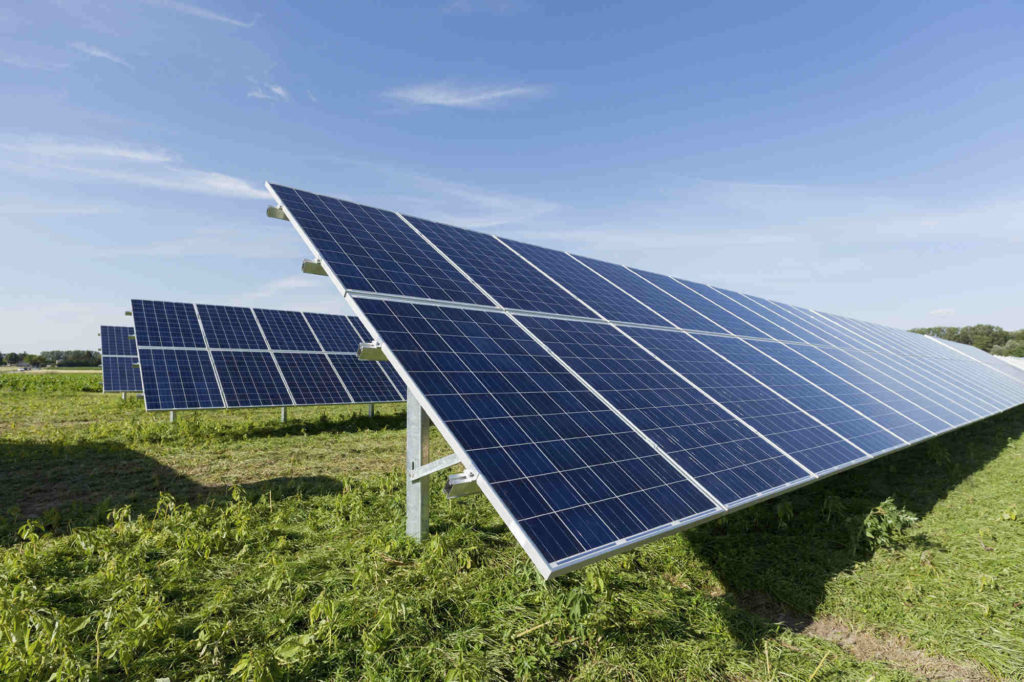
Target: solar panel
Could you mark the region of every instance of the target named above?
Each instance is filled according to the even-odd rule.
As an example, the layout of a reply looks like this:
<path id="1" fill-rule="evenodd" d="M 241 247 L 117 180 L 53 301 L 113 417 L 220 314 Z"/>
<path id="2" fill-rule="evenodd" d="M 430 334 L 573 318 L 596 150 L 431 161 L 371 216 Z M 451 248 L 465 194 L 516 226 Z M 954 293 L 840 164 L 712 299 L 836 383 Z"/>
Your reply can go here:
<path id="1" fill-rule="evenodd" d="M 133 328 L 129 327 L 104 325 L 100 327 L 103 392 L 138 392 L 142 390 L 141 375 L 137 363 L 137 352 Z"/>
<path id="2" fill-rule="evenodd" d="M 447 440 L 545 577 L 565 572 L 596 559 L 945 432 L 1024 401 L 1024 385 L 988 361 L 913 334 L 709 286 L 268 184 L 268 188 L 393 362 L 384 372 L 397 372 Z"/>
<path id="3" fill-rule="evenodd" d="M 398 402 L 404 400 L 404 382 L 384 363 L 356 359 L 359 342 L 372 337 L 355 317 L 214 305 L 132 300 L 132 311 L 138 325 L 147 331 L 139 335 L 139 363 L 141 367 L 141 386 L 148 410 L 172 410 Z"/>

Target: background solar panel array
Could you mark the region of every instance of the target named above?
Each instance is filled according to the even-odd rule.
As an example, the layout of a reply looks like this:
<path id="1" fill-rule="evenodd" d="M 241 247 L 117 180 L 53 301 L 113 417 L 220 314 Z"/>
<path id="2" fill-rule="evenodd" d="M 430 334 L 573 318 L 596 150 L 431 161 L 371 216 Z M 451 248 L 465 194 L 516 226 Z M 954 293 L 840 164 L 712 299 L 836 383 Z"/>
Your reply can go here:
<path id="1" fill-rule="evenodd" d="M 358 360 L 355 354 L 359 343 L 371 337 L 356 317 L 213 305 L 133 300 L 132 305 L 143 391 L 147 410 L 171 410 L 392 402 L 404 401 L 404 385 L 387 363 Z"/>
<path id="2" fill-rule="evenodd" d="M 1024 384 L 1013 367 L 990 356 L 902 331 L 355 204 L 268 183 L 268 188 L 381 340 L 450 443 L 481 476 L 481 487 L 545 576 L 559 573 L 643 540 L 691 524 L 1024 403 Z"/>
<path id="3" fill-rule="evenodd" d="M 133 328 L 120 326 L 100 326 L 102 369 L 103 392 L 142 392 L 141 372 L 137 364 L 137 354 Z"/>

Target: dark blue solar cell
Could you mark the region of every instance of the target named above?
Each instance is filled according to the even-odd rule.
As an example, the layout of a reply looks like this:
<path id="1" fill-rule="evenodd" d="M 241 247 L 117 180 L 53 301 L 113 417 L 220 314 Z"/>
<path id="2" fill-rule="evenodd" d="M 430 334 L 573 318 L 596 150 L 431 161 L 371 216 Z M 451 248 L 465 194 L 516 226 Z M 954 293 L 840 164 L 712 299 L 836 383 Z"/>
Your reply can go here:
<path id="1" fill-rule="evenodd" d="M 668 521 L 692 517 L 714 509 L 713 502 L 702 496 L 690 482 L 505 314 L 361 299 L 359 305 L 485 479 L 549 562 L 564 561 L 611 538 L 622 539 L 649 526 L 627 507 L 615 508 L 620 515 L 613 526 L 604 518 L 611 513 L 597 504 L 614 500 L 620 493 L 659 490 L 674 510 L 688 510 L 685 516 L 671 516 L 652 500 L 651 506 Z"/>
<path id="2" fill-rule="evenodd" d="M 997 396 L 1000 377 L 996 375 L 980 379 L 967 371 L 969 360 L 965 358 L 949 360 L 941 358 L 923 358 L 916 356 L 891 356 L 890 364 L 932 386 L 938 392 L 951 400 L 959 401 L 964 408 L 970 408 L 979 418 L 1007 408 L 1011 405 Z"/>
<path id="3" fill-rule="evenodd" d="M 267 346 L 254 317 L 252 309 L 248 308 L 215 305 L 197 304 L 197 308 L 209 347 L 223 349 L 241 349 L 266 350 Z"/>
<path id="4" fill-rule="evenodd" d="M 137 354 L 136 344 L 134 338 L 134 329 L 130 327 L 103 325 L 101 329 L 101 356 L 120 356 L 136 358 Z"/>
<path id="5" fill-rule="evenodd" d="M 714 399 L 810 470 L 819 472 L 862 458 L 863 454 L 846 441 L 748 375 L 730 364 L 701 343 L 697 338 L 682 333 L 643 329 L 632 329 L 628 332 L 648 349 L 709 394 Z M 769 468 L 774 470 L 782 460 L 775 460 Z"/>
<path id="6" fill-rule="evenodd" d="M 493 236 L 408 216 L 408 220 L 488 293 L 504 307 L 586 317 L 596 317 L 593 313 L 543 274 L 532 267 Z"/>
<path id="7" fill-rule="evenodd" d="M 964 389 L 952 386 L 943 378 L 936 376 L 937 371 L 933 364 L 922 368 L 915 367 L 912 362 L 913 356 L 899 356 L 885 352 L 871 353 L 857 353 L 849 351 L 905 384 L 926 395 L 939 404 L 968 421 L 984 416 L 991 409 L 979 407 L 974 397 Z"/>
<path id="8" fill-rule="evenodd" d="M 308 353 L 275 353 L 275 357 L 296 404 L 301 405 L 323 405 L 355 402 L 346 390 L 333 366 L 325 355 Z"/>
<path id="9" fill-rule="evenodd" d="M 387 402 L 402 401 L 405 397 L 392 384 L 384 372 L 380 362 L 358 360 L 354 355 L 330 354 L 329 358 L 341 376 L 354 402 L 359 403 Z"/>
<path id="10" fill-rule="evenodd" d="M 768 334 L 753 326 L 725 308 L 676 280 L 670 277 L 633 268 L 629 269 L 668 294 L 719 325 L 723 329 L 734 334 L 759 338 L 768 338 Z"/>
<path id="11" fill-rule="evenodd" d="M 142 390 L 141 376 L 136 357 L 110 355 L 102 357 L 102 379 L 104 392 L 138 392 Z"/>
<path id="12" fill-rule="evenodd" d="M 356 353 L 360 342 L 367 340 L 358 333 L 354 324 L 362 326 L 357 317 L 314 313 L 305 313 L 306 318 L 324 350 L 328 352 Z"/>
<path id="13" fill-rule="evenodd" d="M 132 299 L 132 308 L 137 346 L 182 348 L 205 348 L 205 343 L 193 304 L 138 300 Z"/>
<path id="14" fill-rule="evenodd" d="M 272 350 L 292 350 L 319 351 L 321 348 L 302 313 L 291 311 L 257 309 L 253 310 Z"/>
<path id="15" fill-rule="evenodd" d="M 1019 383 L 1024 384 L 1024 372 L 1014 366 L 975 347 L 960 343 L 941 339 L 934 339 L 941 344 L 972 358 L 981 363 L 1013 379 Z"/>
<path id="16" fill-rule="evenodd" d="M 888 414 L 894 414 L 890 408 L 832 375 L 790 350 L 781 343 L 772 341 L 752 342 L 731 338 L 706 336 L 701 338 L 704 343 L 859 447 L 866 454 L 874 455 L 907 443 L 870 417 L 872 412 L 884 411 Z M 922 437 L 928 433 L 922 430 Z"/>
<path id="17" fill-rule="evenodd" d="M 748 306 L 749 302 L 742 300 L 742 295 L 726 289 L 675 278 L 673 278 L 685 287 L 706 298 L 767 335 L 771 338 L 784 341 L 801 341 L 802 339 L 777 324 L 767 317 L 756 312 Z"/>
<path id="18" fill-rule="evenodd" d="M 322 259 L 347 289 L 489 305 L 487 298 L 395 213 L 276 185 L 270 185 L 280 202 L 289 210 Z"/>
<path id="19" fill-rule="evenodd" d="M 728 294 L 758 314 L 772 321 L 777 327 L 781 327 L 801 341 L 816 345 L 830 345 L 823 337 L 810 331 L 787 311 L 778 309 L 770 300 L 751 295 L 728 292 Z"/>
<path id="20" fill-rule="evenodd" d="M 873 350 L 876 346 L 853 331 L 839 324 L 835 321 L 812 310 L 796 306 L 782 304 L 775 302 L 778 306 L 783 306 L 799 319 L 806 321 L 806 327 L 821 335 L 825 334 L 828 341 L 838 347 L 862 350 Z"/>
<path id="21" fill-rule="evenodd" d="M 885 418 L 883 414 L 875 413 L 874 417 L 895 433 L 908 440 L 919 440 L 922 428 L 933 434 L 941 432 L 966 421 L 963 417 L 951 412 L 940 403 L 896 378 L 885 368 L 880 367 L 874 362 L 876 355 L 863 352 L 792 345 L 792 350 L 867 393 L 907 419 L 912 420 L 915 425 L 908 427 L 903 422 Z"/>
<path id="22" fill-rule="evenodd" d="M 271 354 L 266 352 L 226 351 L 213 351 L 214 360 L 227 403 L 228 407 L 286 406 L 293 404 L 277 367 Z"/>
<path id="23" fill-rule="evenodd" d="M 139 359 L 145 391 L 146 410 L 180 410 L 225 407 L 207 350 L 172 350 L 139 348 Z"/>
<path id="24" fill-rule="evenodd" d="M 501 240 L 602 315 L 610 320 L 648 324 L 667 327 L 671 326 L 667 320 L 646 308 L 566 253 L 505 239 Z"/>
<path id="25" fill-rule="evenodd" d="M 708 331 L 725 334 L 727 330 L 691 307 L 668 294 L 623 266 L 583 257 L 577 256 L 580 261 L 634 297 L 639 301 L 648 306 L 677 326 L 684 329 Z"/>
<path id="26" fill-rule="evenodd" d="M 778 450 L 612 326 L 523 316 L 520 320 L 557 356 L 561 358 L 695 479 L 726 505 L 809 476 Z M 643 479 L 643 470 L 630 471 L 629 480 Z M 627 488 L 618 490 L 620 494 L 633 491 Z"/>

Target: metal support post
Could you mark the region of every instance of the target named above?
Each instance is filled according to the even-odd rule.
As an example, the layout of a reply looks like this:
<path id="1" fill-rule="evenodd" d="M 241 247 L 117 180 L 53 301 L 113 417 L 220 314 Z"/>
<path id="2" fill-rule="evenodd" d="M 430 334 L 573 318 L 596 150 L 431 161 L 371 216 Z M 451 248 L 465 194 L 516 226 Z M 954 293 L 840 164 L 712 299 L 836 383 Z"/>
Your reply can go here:
<path id="1" fill-rule="evenodd" d="M 410 480 L 409 473 L 424 465 L 429 460 L 429 433 L 430 421 L 411 391 L 407 391 L 407 398 L 406 491 L 406 534 L 420 542 L 429 530 L 429 475 L 415 481 Z"/>
<path id="2" fill-rule="evenodd" d="M 175 411 L 170 409 L 169 414 L 169 421 L 172 423 L 176 422 L 175 421 Z"/>
<path id="3" fill-rule="evenodd" d="M 126 392 L 122 392 L 121 395 L 122 401 L 126 400 Z"/>
<path id="4" fill-rule="evenodd" d="M 287 420 L 287 407 L 283 406 L 281 408 L 280 419 L 280 423 L 285 423 Z"/>
<path id="5" fill-rule="evenodd" d="M 374 405 L 375 404 L 371 403 L 368 406 L 368 417 L 372 418 L 373 416 L 374 418 Z"/>

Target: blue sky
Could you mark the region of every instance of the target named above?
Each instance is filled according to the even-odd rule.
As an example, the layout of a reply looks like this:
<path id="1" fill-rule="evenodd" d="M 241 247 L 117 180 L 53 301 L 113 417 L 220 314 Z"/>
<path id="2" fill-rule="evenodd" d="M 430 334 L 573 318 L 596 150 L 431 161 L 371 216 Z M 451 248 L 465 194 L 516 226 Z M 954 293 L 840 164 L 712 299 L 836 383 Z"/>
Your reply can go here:
<path id="1" fill-rule="evenodd" d="M 98 3 L 41 0 L 0 7 L 0 185 L 3 264 L 0 268 L 0 351 L 96 346 L 98 325 L 121 322 L 130 297 L 343 312 L 343 301 L 326 279 L 298 274 L 307 249 L 288 224 L 265 218 L 267 180 L 899 327 L 984 322 L 1024 328 L 1021 278 L 1024 210 L 1024 6 L 1012 3 L 626 3 L 605 5 L 484 0 L 445 0 L 377 6 L 358 3 L 245 3 L 223 0 Z"/>

